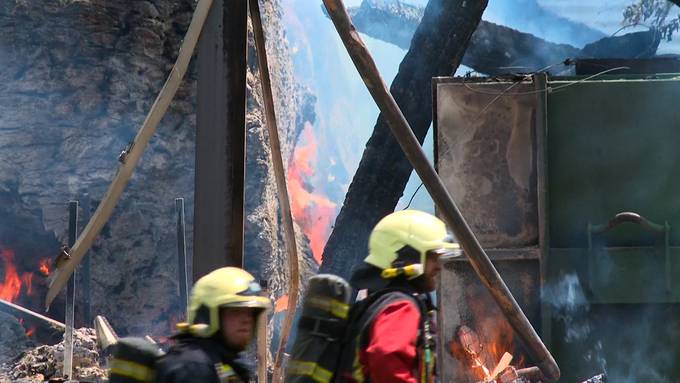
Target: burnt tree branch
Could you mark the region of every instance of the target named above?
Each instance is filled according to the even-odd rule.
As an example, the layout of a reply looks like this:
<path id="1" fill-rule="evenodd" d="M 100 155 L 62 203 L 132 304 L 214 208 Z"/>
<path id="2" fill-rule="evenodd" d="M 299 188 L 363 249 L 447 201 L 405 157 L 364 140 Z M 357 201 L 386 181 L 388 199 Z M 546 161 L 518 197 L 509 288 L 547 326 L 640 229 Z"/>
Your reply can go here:
<path id="1" fill-rule="evenodd" d="M 330 272 L 348 278 L 352 267 L 366 255 L 369 234 L 373 226 L 383 217 L 393 211 L 399 199 L 413 169 L 391 133 L 385 116 L 381 113 L 364 151 L 358 168 L 346 195 L 345 200 L 325 248 L 320 272 Z M 487 1 L 469 2 L 461 0 L 431 0 L 425 10 L 422 20 L 413 37 L 413 44 L 400 65 L 399 71 L 392 84 L 390 91 L 421 145 L 432 121 L 431 79 L 436 76 L 451 75 L 460 63 L 469 41 L 480 20 Z"/>
<path id="2" fill-rule="evenodd" d="M 568 58 L 635 58 L 654 56 L 659 43 L 658 36 L 652 31 L 632 33 L 620 36 L 603 38 L 587 45 L 582 49 L 566 44 L 557 44 L 511 28 L 482 20 L 473 34 L 461 63 L 480 73 L 495 75 L 511 72 L 529 72 L 552 66 L 554 73 L 563 70 L 562 66 L 556 65 Z M 397 1 L 383 2 L 364 0 L 360 6 L 349 8 L 349 12 L 356 27 L 362 33 L 405 49 L 409 49 L 413 35 L 423 16 L 423 8 Z"/>

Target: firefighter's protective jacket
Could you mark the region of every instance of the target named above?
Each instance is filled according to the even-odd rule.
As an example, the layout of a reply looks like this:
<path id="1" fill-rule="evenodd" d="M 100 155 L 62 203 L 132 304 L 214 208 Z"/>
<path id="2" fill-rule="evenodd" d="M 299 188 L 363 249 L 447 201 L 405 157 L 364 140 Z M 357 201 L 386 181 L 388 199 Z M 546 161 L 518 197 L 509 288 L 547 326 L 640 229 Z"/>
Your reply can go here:
<path id="1" fill-rule="evenodd" d="M 240 353 L 230 350 L 214 337 L 205 339 L 187 336 L 178 339 L 178 344 L 156 363 L 156 383 L 221 383 L 225 382 L 242 383 L 249 382 L 252 368 L 245 363 Z"/>

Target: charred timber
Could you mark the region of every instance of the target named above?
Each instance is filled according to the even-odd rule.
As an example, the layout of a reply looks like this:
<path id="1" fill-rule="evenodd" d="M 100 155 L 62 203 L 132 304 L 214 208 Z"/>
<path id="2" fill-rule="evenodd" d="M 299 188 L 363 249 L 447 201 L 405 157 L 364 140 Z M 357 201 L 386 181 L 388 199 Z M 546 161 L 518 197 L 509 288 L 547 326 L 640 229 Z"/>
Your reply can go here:
<path id="1" fill-rule="evenodd" d="M 25 328 L 31 328 L 35 327 L 35 339 L 40 343 L 52 343 L 60 340 L 62 337 L 65 330 L 65 325 L 62 323 L 16 304 L 0 299 L 0 310 L 21 320 Z"/>
<path id="2" fill-rule="evenodd" d="M 519 67 L 525 68 L 529 71 L 546 67 L 563 61 L 567 58 L 580 57 L 582 52 L 577 48 L 566 44 L 551 43 L 527 33 L 523 33 L 513 29 L 482 20 L 473 34 L 466 52 L 461 63 L 479 72 L 490 75 L 506 73 Z M 405 49 L 409 49 L 413 35 L 423 16 L 423 8 L 398 2 L 385 3 L 369 1 L 365 1 L 358 7 L 352 7 L 349 11 L 353 21 L 358 30 L 370 36 L 393 44 Z"/>
<path id="3" fill-rule="evenodd" d="M 348 278 L 353 265 L 357 264 L 365 255 L 370 231 L 381 218 L 393 211 L 413 170 L 413 166 L 409 162 L 390 131 L 386 116 L 381 113 L 363 153 L 361 161 L 346 195 L 344 203 L 325 248 L 319 272 L 332 273 Z M 390 92 L 409 123 L 418 141 L 422 144 L 432 120 L 431 111 L 432 107 L 431 84 L 432 77 L 450 75 L 458 67 L 472 34 L 476 29 L 487 1 L 471 2 L 465 7 L 462 0 L 431 0 L 425 10 L 422 20 L 413 37 L 413 44 L 400 65 L 399 70 L 390 88 Z M 385 176 L 384 169 L 390 169 L 389 178 Z"/>
<path id="4" fill-rule="evenodd" d="M 482 20 L 472 37 L 462 63 L 478 72 L 489 75 L 495 75 L 513 72 L 529 72 L 548 67 L 554 68 L 552 73 L 561 72 L 564 68 L 558 64 L 569 58 L 639 58 L 650 57 L 655 54 L 659 44 L 658 33 L 653 31 L 632 33 L 621 36 L 603 38 L 587 45 L 582 49 L 566 44 L 559 44 L 547 41 L 531 34 Z M 411 46 L 411 39 L 423 16 L 423 8 L 395 1 L 391 2 L 381 2 L 364 0 L 360 6 L 350 8 L 349 12 L 355 25 L 359 31 L 373 37 L 406 49 Z"/>
<path id="5" fill-rule="evenodd" d="M 390 94 L 380 74 L 374 61 L 353 25 L 341 0 L 323 0 L 338 33 L 368 90 L 383 114 L 393 135 L 411 165 L 415 168 L 446 222 L 450 226 L 469 259 L 472 267 L 488 290 L 526 348 L 529 355 L 541 370 L 542 380 L 549 383 L 557 381 L 560 375 L 559 367 L 522 311 L 462 215 L 427 158 L 417 138 L 394 97 Z M 438 1 L 433 0 L 428 3 L 422 25 L 427 25 L 425 21 L 430 10 L 440 19 L 455 20 L 460 28 L 454 36 L 463 35 L 462 45 L 466 46 L 470 36 L 487 5 L 487 1 L 469 2 L 464 0 Z M 449 28 L 438 31 L 438 35 L 448 35 Z M 456 63 L 460 63 L 460 56 L 456 56 L 451 60 Z M 448 12 L 443 12 L 448 4 Z M 412 49 L 406 55 L 412 54 Z"/>

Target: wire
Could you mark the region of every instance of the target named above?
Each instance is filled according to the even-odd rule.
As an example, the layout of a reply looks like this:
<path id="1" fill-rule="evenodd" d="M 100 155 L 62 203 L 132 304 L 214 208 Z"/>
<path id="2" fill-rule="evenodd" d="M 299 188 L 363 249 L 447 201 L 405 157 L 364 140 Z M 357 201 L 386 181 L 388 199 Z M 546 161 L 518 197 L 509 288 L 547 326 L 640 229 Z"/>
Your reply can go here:
<path id="1" fill-rule="evenodd" d="M 552 88 L 548 87 L 541 89 L 523 92 L 518 92 L 508 93 L 509 90 L 526 79 L 534 74 L 526 75 L 502 91 L 500 92 L 493 92 L 484 90 L 474 89 L 464 82 L 462 84 L 468 89 L 474 92 L 482 94 L 495 95 L 496 97 L 481 110 L 476 116 L 478 117 L 486 112 L 488 108 L 502 96 L 505 95 L 524 95 L 535 94 L 544 92 L 553 93 L 564 89 L 574 85 L 582 83 L 607 73 L 619 70 L 628 69 L 631 68 L 623 66 L 621 67 L 611 68 L 597 73 L 582 79 L 558 86 Z M 440 158 L 449 153 L 452 147 L 450 147 L 438 154 Z M 570 60 L 566 60 L 562 63 L 570 62 Z M 541 72 L 538 71 L 533 74 Z M 540 71 L 546 70 L 545 68 Z M 551 66 L 545 67 L 550 68 Z"/>
<path id="2" fill-rule="evenodd" d="M 411 197 L 409 201 L 405 207 L 401 210 L 405 210 L 409 208 L 415 197 L 418 192 L 424 184 L 422 181 Z"/>
<path id="3" fill-rule="evenodd" d="M 557 90 L 563 89 L 574 85 L 585 82 L 610 72 L 627 69 L 630 69 L 630 67 L 623 66 L 621 67 L 611 68 L 597 73 L 582 79 L 577 80 L 564 85 L 562 85 L 555 87 L 547 87 L 543 89 L 538 89 L 529 91 L 521 92 L 516 92 L 508 93 L 507 89 L 500 92 L 477 89 L 471 87 L 463 81 L 463 85 L 468 89 L 474 92 L 482 94 L 493 95 L 527 95 L 540 93 L 545 92 L 553 92 Z M 526 77 L 532 75 L 527 75 L 519 81 L 518 82 L 524 81 Z M 514 87 L 518 83 L 513 83 L 510 87 Z"/>

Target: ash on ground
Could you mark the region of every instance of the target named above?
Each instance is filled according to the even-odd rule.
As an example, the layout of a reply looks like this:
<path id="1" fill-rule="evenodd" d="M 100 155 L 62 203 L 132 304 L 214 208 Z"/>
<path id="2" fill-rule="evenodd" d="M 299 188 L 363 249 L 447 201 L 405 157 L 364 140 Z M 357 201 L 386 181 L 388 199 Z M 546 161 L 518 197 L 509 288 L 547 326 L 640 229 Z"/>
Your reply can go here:
<path id="1" fill-rule="evenodd" d="M 39 382 L 46 381 L 52 378 L 57 378 L 62 376 L 64 354 L 64 341 L 54 345 L 42 345 L 25 350 L 12 359 L 4 362 L 0 368 L 0 382 Z M 104 360 L 100 357 L 97 346 L 95 329 L 90 328 L 81 328 L 74 331 L 73 336 L 74 343 L 73 362 L 74 375 L 71 379 L 99 383 L 108 381 Z"/>

